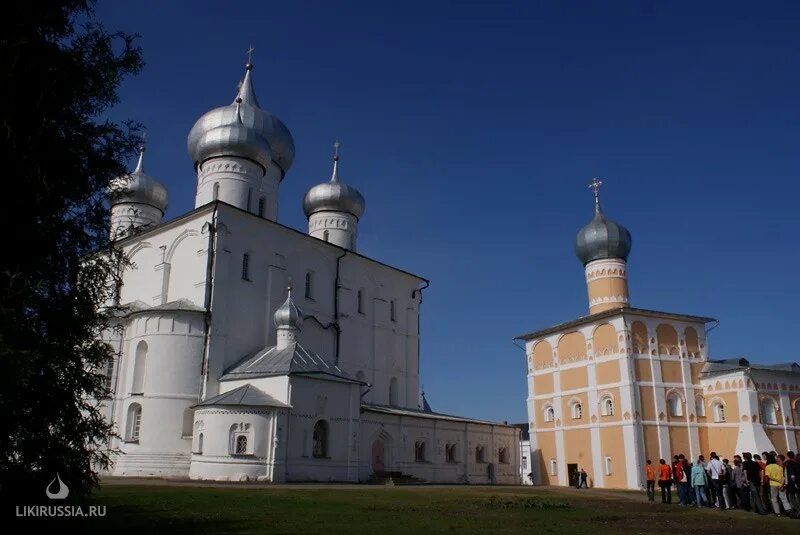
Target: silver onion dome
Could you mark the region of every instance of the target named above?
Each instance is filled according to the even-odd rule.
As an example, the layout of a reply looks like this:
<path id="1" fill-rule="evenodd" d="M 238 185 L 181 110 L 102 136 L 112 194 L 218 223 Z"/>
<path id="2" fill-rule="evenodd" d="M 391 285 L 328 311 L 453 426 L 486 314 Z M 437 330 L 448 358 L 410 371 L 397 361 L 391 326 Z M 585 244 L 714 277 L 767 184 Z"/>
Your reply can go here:
<path id="1" fill-rule="evenodd" d="M 363 215 L 365 208 L 365 200 L 361 193 L 353 187 L 340 182 L 338 178 L 338 157 L 338 141 L 335 146 L 333 170 L 330 181 L 314 186 L 306 193 L 303 203 L 303 207 L 306 217 L 321 211 L 343 212 L 350 213 L 358 219 Z"/>
<path id="2" fill-rule="evenodd" d="M 135 170 L 130 174 L 114 179 L 109 186 L 108 193 L 112 205 L 123 203 L 138 203 L 153 206 L 164 214 L 168 205 L 168 194 L 165 186 L 149 175 L 145 173 L 143 162 L 145 148 L 141 147 L 138 160 Z"/>
<path id="3" fill-rule="evenodd" d="M 292 300 L 291 295 L 292 288 L 291 285 L 288 289 L 287 299 L 276 311 L 274 315 L 274 323 L 278 328 L 283 327 L 291 327 L 299 330 L 302 326 L 303 322 L 303 317 L 302 313 Z"/>
<path id="4" fill-rule="evenodd" d="M 282 178 L 293 163 L 295 154 L 294 141 L 287 127 L 275 116 L 260 108 L 251 79 L 252 63 L 247 63 L 246 72 L 234 101 L 231 105 L 215 108 L 202 115 L 195 123 L 188 136 L 188 150 L 196 168 L 208 157 L 227 155 L 244 157 L 255 161 L 264 167 L 271 161 L 281 169 Z M 247 136 L 231 137 L 222 129 L 210 135 L 213 131 L 230 124 L 236 110 L 236 103 L 240 103 L 239 116 L 241 123 L 251 132 Z M 261 147 L 248 147 L 255 137 L 265 140 L 269 148 L 269 154 L 264 154 Z"/>
<path id="5" fill-rule="evenodd" d="M 606 259 L 620 259 L 627 260 L 632 246 L 632 238 L 630 232 L 623 226 L 606 218 L 601 209 L 599 201 L 599 186 L 603 183 L 596 179 L 591 186 L 595 192 L 595 217 L 577 233 L 575 244 L 576 255 L 584 266 L 595 260 Z"/>

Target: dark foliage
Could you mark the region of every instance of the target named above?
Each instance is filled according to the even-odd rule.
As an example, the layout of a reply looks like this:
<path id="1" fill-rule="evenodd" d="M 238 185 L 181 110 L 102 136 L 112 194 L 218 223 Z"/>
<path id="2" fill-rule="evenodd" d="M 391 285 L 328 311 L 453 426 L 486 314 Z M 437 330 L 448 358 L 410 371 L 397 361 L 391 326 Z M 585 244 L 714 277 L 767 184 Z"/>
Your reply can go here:
<path id="1" fill-rule="evenodd" d="M 117 100 L 117 89 L 123 78 L 141 70 L 142 58 L 134 36 L 108 32 L 94 20 L 91 1 L 14 2 L 4 6 L 3 30 L 0 34 L 0 74 L 6 96 L 0 104 L 0 162 L 6 194 L 2 215 L 3 253 L 0 257 L 0 481 L 4 498 L 44 497 L 44 487 L 58 472 L 73 496 L 87 493 L 97 482 L 96 470 L 109 464 L 107 439 L 113 430 L 105 423 L 96 400 L 105 398 L 104 372 L 113 348 L 99 340 L 113 325 L 113 310 L 103 305 L 112 302 L 117 270 L 121 260 L 108 244 L 108 211 L 103 196 L 110 179 L 124 174 L 124 163 L 139 142 L 137 124 L 116 124 L 102 118 Z"/>

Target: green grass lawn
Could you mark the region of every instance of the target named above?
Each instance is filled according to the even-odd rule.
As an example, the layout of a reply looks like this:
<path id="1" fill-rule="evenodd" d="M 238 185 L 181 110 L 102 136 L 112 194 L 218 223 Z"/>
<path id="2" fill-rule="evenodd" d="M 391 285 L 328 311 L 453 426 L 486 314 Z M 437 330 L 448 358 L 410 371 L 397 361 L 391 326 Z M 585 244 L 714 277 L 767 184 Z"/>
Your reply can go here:
<path id="1" fill-rule="evenodd" d="M 103 486 L 91 499 L 92 504 L 108 506 L 106 518 L 84 520 L 81 532 L 159 533 L 273 533 L 414 532 L 420 534 L 454 532 L 482 532 L 505 533 L 528 531 L 546 534 L 663 534 L 694 533 L 727 535 L 800 533 L 800 521 L 757 516 L 743 512 L 724 512 L 647 503 L 639 493 L 520 487 L 339 487 L 331 486 L 244 488 L 149 484 L 130 485 L 117 483 Z"/>

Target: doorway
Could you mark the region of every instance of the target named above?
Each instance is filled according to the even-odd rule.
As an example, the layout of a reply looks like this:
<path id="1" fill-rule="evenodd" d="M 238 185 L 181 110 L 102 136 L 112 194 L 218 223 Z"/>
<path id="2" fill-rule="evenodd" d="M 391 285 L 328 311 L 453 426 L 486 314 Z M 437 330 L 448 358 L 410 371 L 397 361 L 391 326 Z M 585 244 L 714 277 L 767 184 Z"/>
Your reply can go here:
<path id="1" fill-rule="evenodd" d="M 378 439 L 373 442 L 372 447 L 372 469 L 374 473 L 385 472 L 384 453 L 384 444 L 382 440 Z"/>
<path id="2" fill-rule="evenodd" d="M 577 463 L 571 463 L 567 465 L 568 485 L 577 487 L 579 483 L 579 476 L 578 467 Z"/>

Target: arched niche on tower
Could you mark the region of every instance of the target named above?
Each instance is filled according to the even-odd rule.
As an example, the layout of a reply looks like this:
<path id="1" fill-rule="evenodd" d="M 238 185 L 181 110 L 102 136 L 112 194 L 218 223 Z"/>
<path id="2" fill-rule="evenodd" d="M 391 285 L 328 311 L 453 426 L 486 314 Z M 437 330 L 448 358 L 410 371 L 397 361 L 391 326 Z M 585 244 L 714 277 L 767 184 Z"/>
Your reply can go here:
<path id="1" fill-rule="evenodd" d="M 656 330 L 658 353 L 662 355 L 679 355 L 679 348 L 677 332 L 673 326 L 668 324 L 659 324 Z"/>
<path id="2" fill-rule="evenodd" d="M 546 368 L 552 366 L 553 354 L 553 350 L 551 344 L 545 340 L 540 340 L 534 344 L 532 353 L 534 369 Z"/>
<path id="3" fill-rule="evenodd" d="M 687 352 L 690 357 L 699 357 L 700 355 L 699 339 L 697 331 L 692 327 L 687 327 L 684 332 L 684 336 L 685 340 Z"/>
<path id="4" fill-rule="evenodd" d="M 577 331 L 573 331 L 562 336 L 559 340 L 557 348 L 559 363 L 563 363 L 573 361 L 586 359 L 587 354 L 586 341 L 583 334 Z"/>
<path id="5" fill-rule="evenodd" d="M 592 337 L 593 343 L 594 355 L 599 356 L 613 354 L 619 352 L 616 330 L 611 324 L 606 323 L 597 327 L 594 332 Z"/>
<path id="6" fill-rule="evenodd" d="M 636 353 L 645 354 L 649 354 L 649 348 L 647 328 L 643 322 L 638 321 L 634 321 L 631 326 L 633 348 Z"/>

